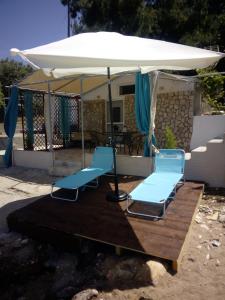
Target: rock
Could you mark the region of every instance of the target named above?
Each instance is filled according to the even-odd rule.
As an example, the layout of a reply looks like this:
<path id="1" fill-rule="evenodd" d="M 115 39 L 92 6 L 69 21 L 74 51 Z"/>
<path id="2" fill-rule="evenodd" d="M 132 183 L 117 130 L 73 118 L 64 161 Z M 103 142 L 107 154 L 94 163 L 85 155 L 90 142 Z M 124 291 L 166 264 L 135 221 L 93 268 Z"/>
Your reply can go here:
<path id="1" fill-rule="evenodd" d="M 154 285 L 158 282 L 159 278 L 163 276 L 167 271 L 168 265 L 164 264 L 163 263 L 159 261 L 150 260 L 146 263 L 149 269 L 150 274 L 151 278 L 151 282 L 152 281 Z"/>
<path id="2" fill-rule="evenodd" d="M 69 253 L 61 253 L 58 258 L 57 257 L 53 263 L 52 261 L 52 265 L 55 265 L 55 273 L 53 279 L 54 283 L 52 286 L 51 293 L 54 294 L 58 295 L 58 293 L 59 293 L 67 287 L 73 287 L 77 285 L 80 279 L 79 273 L 76 271 L 77 262 L 78 264 L 76 255 L 73 255 Z"/>
<path id="3" fill-rule="evenodd" d="M 89 300 L 98 295 L 98 291 L 94 289 L 89 289 L 82 291 L 73 296 L 71 300 Z"/>
<path id="4" fill-rule="evenodd" d="M 212 214 L 213 213 L 213 209 L 208 206 L 202 205 L 200 205 L 199 209 L 199 213 L 200 212 L 207 214 Z"/>
<path id="5" fill-rule="evenodd" d="M 220 214 L 218 219 L 220 223 L 225 223 L 225 214 Z"/>
<path id="6" fill-rule="evenodd" d="M 69 286 L 65 287 L 65 288 L 61 290 L 56 293 L 56 297 L 59 299 L 70 299 L 76 292 L 77 291 L 75 287 Z"/>
<path id="7" fill-rule="evenodd" d="M 220 214 L 225 214 L 225 206 L 223 206 L 220 212 L 222 213 Z"/>
<path id="8" fill-rule="evenodd" d="M 200 225 L 201 227 L 202 228 L 208 231 L 209 229 L 209 228 L 206 224 L 202 224 Z"/>
<path id="9" fill-rule="evenodd" d="M 218 220 L 219 213 L 217 212 L 216 212 L 211 215 L 205 217 L 209 220 L 216 221 Z"/>
<path id="10" fill-rule="evenodd" d="M 189 256 L 188 261 L 194 262 L 196 260 L 192 257 L 190 257 Z"/>
<path id="11" fill-rule="evenodd" d="M 109 285 L 118 286 L 116 287 L 123 288 L 134 287 L 134 283 L 142 284 L 144 285 L 153 284 L 153 285 L 157 284 L 159 278 L 166 273 L 168 265 L 161 262 L 152 260 L 147 261 L 143 258 L 137 256 L 129 258 L 120 258 L 112 256 L 106 258 L 103 264 L 102 269 L 102 275 L 106 277 L 108 281 Z"/>
<path id="12" fill-rule="evenodd" d="M 217 202 L 225 202 L 225 197 L 218 197 L 217 200 Z"/>
<path id="13" fill-rule="evenodd" d="M 206 256 L 206 259 L 209 260 L 211 258 L 209 252 Z"/>
<path id="14" fill-rule="evenodd" d="M 220 262 L 217 258 L 216 262 L 216 266 L 220 266 Z"/>
<path id="15" fill-rule="evenodd" d="M 8 233 L 1 233 L 0 236 L 0 246 L 3 245 L 3 246 L 7 246 L 7 245 L 16 243 L 21 242 L 22 238 L 20 234 L 12 232 Z"/>
<path id="16" fill-rule="evenodd" d="M 27 237 L 25 240 L 24 238 L 21 242 L 21 245 L 25 245 L 28 244 L 29 240 Z"/>
<path id="17" fill-rule="evenodd" d="M 108 270 L 106 275 L 107 279 L 111 282 L 115 282 L 119 281 L 123 282 L 125 281 L 132 280 L 140 267 L 140 264 L 142 267 L 142 261 L 141 263 L 138 259 L 132 258 L 128 258 L 130 259 L 125 258 L 127 259 L 121 259 L 121 260 L 117 262 L 118 261 L 111 262 L 112 263 L 111 267 L 107 266 Z M 106 261 L 107 263 L 107 258 Z"/>
<path id="18" fill-rule="evenodd" d="M 202 214 L 201 213 L 197 213 L 195 218 L 195 222 L 198 224 L 199 224 L 203 223 Z"/>
<path id="19" fill-rule="evenodd" d="M 217 239 L 211 241 L 212 246 L 217 247 L 219 247 L 221 244 L 221 242 Z"/>

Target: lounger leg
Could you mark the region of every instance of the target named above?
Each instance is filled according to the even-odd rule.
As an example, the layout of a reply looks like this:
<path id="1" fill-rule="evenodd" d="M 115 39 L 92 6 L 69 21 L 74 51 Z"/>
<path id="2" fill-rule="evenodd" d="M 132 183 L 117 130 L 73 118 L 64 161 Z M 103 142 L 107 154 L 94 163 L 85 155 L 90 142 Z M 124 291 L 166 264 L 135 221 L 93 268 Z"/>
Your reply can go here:
<path id="1" fill-rule="evenodd" d="M 96 183 L 92 185 L 86 184 L 84 186 L 84 187 L 97 188 L 98 188 L 99 184 L 99 181 L 97 177 L 96 179 L 91 182 Z"/>
<path id="2" fill-rule="evenodd" d="M 77 189 L 79 188 L 75 189 L 75 198 L 73 199 L 66 198 L 55 196 L 53 194 L 54 187 L 52 184 L 51 191 L 51 196 L 52 198 L 66 201 L 75 202 L 77 201 L 79 193 L 79 189 Z"/>
<path id="3" fill-rule="evenodd" d="M 130 210 L 130 205 L 132 204 L 129 204 L 129 200 L 132 201 L 131 197 L 128 196 L 127 199 L 127 212 L 132 215 L 150 218 L 157 219 L 162 219 L 164 217 L 166 208 L 166 201 L 165 201 L 161 204 L 163 204 L 163 212 L 162 216 L 153 215 L 141 213 L 135 212 Z"/>

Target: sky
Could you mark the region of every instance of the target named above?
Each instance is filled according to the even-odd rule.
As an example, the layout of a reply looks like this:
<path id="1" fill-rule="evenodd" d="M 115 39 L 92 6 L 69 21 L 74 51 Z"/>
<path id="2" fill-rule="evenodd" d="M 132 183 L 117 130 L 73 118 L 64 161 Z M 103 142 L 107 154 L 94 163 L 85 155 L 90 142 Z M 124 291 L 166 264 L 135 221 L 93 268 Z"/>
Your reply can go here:
<path id="1" fill-rule="evenodd" d="M 0 0 L 0 60 L 8 57 L 14 59 L 10 55 L 10 48 L 16 48 L 23 50 L 31 48 L 62 39 L 67 37 L 67 8 L 62 5 L 60 0 Z"/>

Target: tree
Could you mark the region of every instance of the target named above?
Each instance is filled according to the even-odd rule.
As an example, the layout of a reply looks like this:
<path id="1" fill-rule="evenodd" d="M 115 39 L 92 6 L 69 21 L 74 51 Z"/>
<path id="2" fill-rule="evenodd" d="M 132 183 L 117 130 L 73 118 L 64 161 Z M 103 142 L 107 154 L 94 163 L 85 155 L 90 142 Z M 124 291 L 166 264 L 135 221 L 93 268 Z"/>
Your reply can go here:
<path id="1" fill-rule="evenodd" d="M 3 106 L 4 108 L 4 95 L 2 91 L 1 82 L 0 85 L 0 110 Z"/>
<path id="2" fill-rule="evenodd" d="M 27 75 L 32 72 L 32 68 L 29 66 L 23 65 L 22 63 L 15 61 L 7 59 L 2 59 L 4 60 L 0 60 L 0 82 L 2 87 L 2 91 L 4 95 L 4 97 L 7 97 L 8 96 L 8 92 L 6 86 L 9 86 L 24 78 Z"/>
<path id="3" fill-rule="evenodd" d="M 225 84 L 225 78 L 223 75 L 219 74 L 208 76 L 204 76 L 205 73 L 209 73 L 213 71 L 209 68 L 204 70 L 199 70 L 198 73 L 204 77 L 200 77 L 201 79 L 201 83 L 202 93 L 204 98 L 208 103 L 210 106 L 216 110 L 225 110 L 225 92 L 224 88 Z"/>
<path id="4" fill-rule="evenodd" d="M 129 1 L 129 3 L 125 0 L 61 0 L 62 5 L 68 5 L 68 1 L 70 2 L 70 6 L 71 16 L 74 19 L 73 30 L 74 33 L 103 30 L 108 31 L 114 31 L 119 32 L 125 34 L 133 34 L 138 31 L 139 23 L 145 3 L 145 1 L 141 0 L 135 0 Z"/>
<path id="5" fill-rule="evenodd" d="M 225 49 L 225 1 L 203 0 L 135 0 L 129 1 L 123 0 L 60 0 L 63 5 L 67 5 L 69 1 L 70 5 L 71 16 L 74 20 L 73 29 L 73 33 L 102 30 L 119 32 L 125 34 L 162 39 L 168 41 L 182 43 L 189 45 L 202 47 L 218 45 L 221 52 Z"/>

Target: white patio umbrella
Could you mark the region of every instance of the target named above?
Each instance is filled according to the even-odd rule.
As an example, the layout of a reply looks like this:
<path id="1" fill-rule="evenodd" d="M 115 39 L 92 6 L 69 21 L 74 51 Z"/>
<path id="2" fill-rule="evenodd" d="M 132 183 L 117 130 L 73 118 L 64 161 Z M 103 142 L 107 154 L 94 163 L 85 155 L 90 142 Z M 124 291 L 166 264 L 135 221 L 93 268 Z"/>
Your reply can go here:
<path id="1" fill-rule="evenodd" d="M 64 77 L 76 74 L 107 74 L 109 79 L 108 87 L 109 95 L 111 127 L 113 142 L 112 104 L 110 78 L 110 73 L 115 74 L 127 71 L 131 72 L 138 71 L 145 73 L 158 69 L 181 70 L 187 70 L 207 67 L 216 63 L 224 54 L 202 49 L 187 46 L 163 41 L 122 35 L 117 33 L 109 32 L 99 32 L 95 33 L 86 33 L 80 34 L 52 43 L 26 50 L 11 49 L 11 55 L 19 55 L 27 62 L 36 68 L 42 68 L 46 74 L 52 74 L 56 77 Z M 126 196 L 124 193 L 119 191 L 116 173 L 116 169 L 115 148 L 114 150 L 115 193 L 111 194 L 111 199 L 116 201 L 123 200 Z"/>
<path id="2" fill-rule="evenodd" d="M 129 70 L 141 70 L 144 74 L 154 69 L 186 70 L 189 69 L 204 68 L 217 62 L 224 54 L 206 50 L 187 46 L 163 41 L 122 35 L 117 33 L 109 32 L 98 32 L 96 33 L 86 33 L 80 34 L 55 42 L 30 49 L 21 51 L 17 49 L 11 49 L 11 54 L 20 56 L 35 67 L 45 69 L 46 72 L 51 71 L 57 75 L 64 76 L 70 75 L 78 72 L 83 73 L 99 74 L 106 73 L 103 68 L 111 67 L 111 73 L 118 73 Z M 97 69 L 89 69 L 91 68 L 99 68 Z"/>

